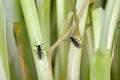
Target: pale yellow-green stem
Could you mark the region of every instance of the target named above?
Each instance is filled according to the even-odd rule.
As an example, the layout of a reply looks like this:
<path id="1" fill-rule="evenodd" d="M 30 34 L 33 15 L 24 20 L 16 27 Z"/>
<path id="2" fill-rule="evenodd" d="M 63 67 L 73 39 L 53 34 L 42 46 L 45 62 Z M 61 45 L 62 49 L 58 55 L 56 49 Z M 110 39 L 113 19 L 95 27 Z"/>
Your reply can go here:
<path id="1" fill-rule="evenodd" d="M 10 80 L 10 75 L 9 64 L 8 57 L 7 46 L 6 41 L 7 43 L 6 38 L 6 20 L 4 6 L 4 1 L 2 0 L 0 0 L 0 79 L 3 80 Z"/>
<path id="2" fill-rule="evenodd" d="M 50 9 L 51 11 L 50 6 L 51 1 L 49 0 L 37 0 L 37 7 L 39 19 L 41 32 L 42 36 L 42 40 L 45 41 L 42 43 L 45 43 L 46 47 L 45 45 L 45 50 L 48 50 L 50 47 L 50 28 L 51 30 L 50 25 Z"/>
<path id="3" fill-rule="evenodd" d="M 67 80 L 79 80 L 80 78 L 80 65 L 81 59 L 82 49 L 77 49 L 73 44 L 72 46 L 72 42 L 70 45 L 68 59 L 68 63 L 67 76 Z M 88 8 L 89 0 L 77 0 L 76 7 L 76 9 L 79 21 L 79 27 L 80 35 L 79 36 L 83 37 L 84 36 L 85 24 L 86 21 Z M 80 44 L 82 44 L 82 41 L 80 41 Z M 79 14 L 82 13 L 81 15 Z"/>
<path id="4" fill-rule="evenodd" d="M 36 68 L 38 77 L 39 80 L 53 80 L 53 79 L 50 61 L 48 58 L 48 56 L 45 50 L 43 49 L 42 52 L 43 52 L 42 59 L 38 58 L 37 54 L 36 56 L 35 53 L 36 55 L 35 49 L 37 52 L 37 47 L 34 45 L 41 45 L 42 43 L 42 37 L 41 32 L 40 25 L 37 12 L 34 0 L 20 0 L 24 16 L 27 27 L 27 29 L 31 45 L 34 58 Z M 44 45 L 42 45 L 43 47 L 44 48 Z"/>
<path id="5" fill-rule="evenodd" d="M 115 30 L 115 25 L 116 27 L 117 19 L 119 14 L 120 8 L 119 10 L 120 6 L 119 8 L 120 5 L 119 0 L 113 0 L 115 1 L 111 0 L 108 0 L 106 5 L 104 19 L 102 27 L 100 39 L 101 39 L 100 42 L 99 48 L 100 47 L 102 49 L 111 49 L 112 45 L 113 38 Z"/>
<path id="6" fill-rule="evenodd" d="M 104 15 L 104 11 L 101 7 L 99 8 L 93 9 L 92 12 L 92 16 L 93 28 L 94 36 L 95 42 L 94 40 L 95 48 L 95 53 L 99 47 L 100 39 L 100 37 L 102 26 Z"/>
<path id="7" fill-rule="evenodd" d="M 98 11 L 93 14 L 96 15 L 95 17 L 97 16 L 98 18 L 93 18 L 94 34 L 95 40 L 94 44 L 95 42 L 96 51 L 92 53 L 94 54 L 90 55 L 90 80 L 110 80 L 111 76 L 110 78 L 111 66 L 111 60 L 112 56 L 111 55 L 113 54 L 111 54 L 114 34 L 116 26 L 117 20 L 117 18 L 119 14 L 119 7 L 120 5 L 119 0 L 108 0 L 107 3 L 105 11 L 105 15 L 103 14 L 102 16 L 99 16 L 99 13 L 100 15 L 102 11 L 97 10 L 95 11 Z M 97 38 L 99 40 L 100 37 L 100 44 L 99 41 L 96 41 Z M 100 29 L 100 32 L 98 32 L 98 29 Z M 97 27 L 97 25 L 101 26 L 99 27 Z M 102 20 L 103 15 L 104 15 L 104 17 Z M 103 24 L 101 25 L 98 24 Z M 94 17 L 93 15 L 92 17 Z M 98 45 L 98 49 L 97 47 Z M 97 20 L 99 21 L 96 21 Z"/>
<path id="8" fill-rule="evenodd" d="M 21 9 L 20 5 L 20 1 L 18 0 L 14 0 L 8 1 L 10 0 L 4 0 L 4 5 L 5 3 L 4 9 L 5 7 L 6 21 L 6 31 L 7 35 L 6 33 L 7 39 L 6 38 L 7 42 L 7 46 L 9 58 L 10 68 L 11 79 L 14 80 L 14 79 L 17 80 L 21 80 L 22 78 L 21 70 L 20 67 L 20 63 L 18 57 L 19 57 L 18 54 L 17 45 L 16 47 L 15 39 L 13 31 L 14 22 L 17 22 L 24 23 L 24 19 L 23 18 Z M 12 49 L 11 47 L 12 45 Z"/>
<path id="9" fill-rule="evenodd" d="M 67 43 L 61 43 L 59 47 L 58 48 L 56 57 L 55 68 L 55 74 L 54 79 L 57 80 L 66 80 L 66 76 L 67 66 L 67 59 L 68 45 Z M 65 5 L 65 0 L 56 0 L 56 5 L 57 19 L 57 36 L 58 38 L 62 35 L 64 34 L 64 25 L 63 27 L 65 20 L 65 15 L 66 17 L 65 13 L 66 15 L 66 9 L 65 11 L 66 5 L 65 7 L 66 3 Z M 57 66 L 56 64 L 57 62 Z"/>

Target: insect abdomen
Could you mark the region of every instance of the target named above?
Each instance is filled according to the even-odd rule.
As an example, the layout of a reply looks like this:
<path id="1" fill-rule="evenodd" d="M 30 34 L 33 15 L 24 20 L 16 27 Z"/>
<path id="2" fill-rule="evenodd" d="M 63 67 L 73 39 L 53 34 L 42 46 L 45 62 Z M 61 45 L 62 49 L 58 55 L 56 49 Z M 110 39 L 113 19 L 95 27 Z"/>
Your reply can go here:
<path id="1" fill-rule="evenodd" d="M 75 39 L 76 38 L 70 37 L 71 41 L 75 47 L 80 48 L 81 48 L 81 44 Z"/>
<path id="2" fill-rule="evenodd" d="M 40 60 L 42 56 L 42 52 L 43 53 L 41 48 L 40 45 L 37 45 L 37 53 Z"/>

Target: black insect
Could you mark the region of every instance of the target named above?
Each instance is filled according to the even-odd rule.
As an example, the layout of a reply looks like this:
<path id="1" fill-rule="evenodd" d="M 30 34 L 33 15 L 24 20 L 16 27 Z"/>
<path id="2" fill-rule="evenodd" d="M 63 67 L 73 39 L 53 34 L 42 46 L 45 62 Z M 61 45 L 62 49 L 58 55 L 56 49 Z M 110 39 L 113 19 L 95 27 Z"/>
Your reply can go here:
<path id="1" fill-rule="evenodd" d="M 41 58 L 42 60 L 42 56 L 43 54 L 42 49 L 40 45 L 35 45 L 37 48 L 37 54 L 40 60 Z"/>
<path id="2" fill-rule="evenodd" d="M 82 46 L 79 42 L 78 40 L 73 37 L 70 37 L 70 39 L 73 44 L 76 48 L 81 48 Z"/>

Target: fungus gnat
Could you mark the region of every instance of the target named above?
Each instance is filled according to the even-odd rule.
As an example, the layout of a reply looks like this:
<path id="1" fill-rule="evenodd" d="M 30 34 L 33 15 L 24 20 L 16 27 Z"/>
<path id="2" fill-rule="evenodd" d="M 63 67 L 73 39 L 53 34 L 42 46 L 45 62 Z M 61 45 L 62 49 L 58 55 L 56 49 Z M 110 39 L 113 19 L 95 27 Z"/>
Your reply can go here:
<path id="1" fill-rule="evenodd" d="M 40 60 L 42 57 L 42 55 L 43 53 L 40 45 L 35 45 L 37 48 L 37 54 Z"/>
<path id="2" fill-rule="evenodd" d="M 75 37 L 70 37 L 70 39 L 73 44 L 76 48 L 81 48 L 83 46 L 78 42 L 79 41 L 74 38 Z"/>

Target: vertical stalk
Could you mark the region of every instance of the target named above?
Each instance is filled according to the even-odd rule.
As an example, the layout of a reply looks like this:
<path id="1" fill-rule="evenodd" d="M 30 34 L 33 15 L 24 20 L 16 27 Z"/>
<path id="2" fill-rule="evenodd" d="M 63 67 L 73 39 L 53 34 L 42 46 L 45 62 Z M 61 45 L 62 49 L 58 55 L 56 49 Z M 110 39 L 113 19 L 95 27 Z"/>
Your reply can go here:
<path id="1" fill-rule="evenodd" d="M 4 1 L 2 0 L 0 0 L 0 46 L 1 44 L 0 49 L 0 75 L 1 73 L 0 78 L 2 80 L 10 80 L 10 74 L 9 67 L 8 54 L 7 50 L 6 37 L 6 23 L 4 22 L 6 22 L 4 10 Z"/>
<path id="2" fill-rule="evenodd" d="M 25 70 L 25 63 L 23 58 L 23 54 L 22 43 L 22 39 L 20 35 L 21 35 L 22 31 L 22 25 L 20 24 L 14 23 L 14 32 L 16 39 L 16 43 L 18 47 L 19 55 L 20 67 L 21 67 L 22 77 L 23 80 L 27 80 L 28 79 L 28 75 Z"/>
<path id="3" fill-rule="evenodd" d="M 97 55 L 92 56 L 90 60 L 90 80 L 110 80 L 110 75 L 111 61 L 111 57 L 110 52 L 111 54 L 110 50 L 106 50 L 105 52 L 99 51 L 95 54 Z M 105 54 L 107 55 L 104 55 Z"/>
<path id="4" fill-rule="evenodd" d="M 27 26 L 27 29 L 31 45 L 34 58 L 35 64 L 37 71 L 38 79 L 41 80 L 53 80 L 52 72 L 51 69 L 51 65 L 46 52 L 45 50 L 41 50 L 43 51 L 43 56 L 42 54 L 43 59 L 39 59 L 37 55 L 34 54 L 36 54 L 35 50 L 37 50 L 36 46 L 34 45 L 41 45 L 42 43 L 42 38 L 40 26 L 38 17 L 36 9 L 34 0 L 20 0 L 23 12 Z"/>
<path id="5" fill-rule="evenodd" d="M 106 4 L 105 15 L 104 16 L 103 22 L 101 26 L 102 26 L 102 30 L 100 26 L 99 29 L 101 29 L 100 35 L 97 36 L 100 37 L 100 43 L 99 42 L 97 43 L 96 41 L 95 44 L 99 44 L 99 46 L 98 49 L 91 55 L 91 57 L 90 57 L 90 80 L 110 80 L 110 71 L 112 70 L 110 69 L 111 68 L 111 59 L 112 57 L 111 57 L 111 52 L 112 50 L 111 49 L 112 48 L 112 44 L 113 44 L 113 36 L 114 36 L 115 28 L 116 27 L 116 23 L 117 23 L 117 18 L 119 14 L 119 6 L 120 6 L 120 3 L 119 0 L 115 0 L 113 1 L 113 0 L 109 0 L 107 1 L 107 5 Z M 99 23 L 97 23 L 99 25 L 100 22 L 102 22 L 102 21 L 99 21 L 99 18 L 98 19 L 96 18 L 98 21 L 93 20 L 93 23 L 95 24 L 94 22 L 98 22 L 99 21 Z M 99 32 L 98 31 L 94 29 L 95 31 L 94 31 L 94 35 Z M 96 39 L 96 36 L 95 36 L 95 39 Z M 95 19 L 95 18 L 92 18 Z M 98 17 L 99 17 L 99 16 Z M 102 19 L 101 19 L 102 20 Z M 97 28 L 96 28 L 97 29 Z"/>
<path id="6" fill-rule="evenodd" d="M 110 80 L 110 76 L 111 66 L 111 51 L 109 50 L 104 51 L 106 52 L 102 52 L 98 50 L 97 54 L 96 52 L 96 58 L 95 69 L 96 75 L 95 73 L 96 79 L 97 80 Z M 104 55 L 105 54 L 107 55 Z"/>
<path id="7" fill-rule="evenodd" d="M 24 21 L 21 8 L 20 5 L 20 1 L 18 0 L 14 0 L 8 1 L 10 0 L 4 0 L 5 5 L 4 8 L 5 6 L 6 20 L 6 32 L 7 40 L 6 38 L 7 42 L 7 46 L 9 58 L 10 67 L 11 79 L 17 80 L 21 80 L 22 78 L 21 70 L 20 67 L 20 63 L 18 57 L 18 52 L 17 47 L 15 41 L 14 35 L 13 34 L 13 30 L 14 22 L 16 21 L 22 23 L 24 23 Z M 12 49 L 11 47 L 12 45 Z"/>
<path id="8" fill-rule="evenodd" d="M 93 35 L 93 30 L 92 27 L 89 27 L 86 31 L 85 33 L 87 34 L 85 35 L 84 42 L 86 42 L 86 46 L 83 47 L 83 48 L 86 47 L 86 50 L 83 49 L 83 53 L 82 53 L 84 56 L 85 54 L 88 55 L 88 59 L 84 59 L 85 61 L 82 61 L 85 62 L 86 60 L 88 60 L 89 65 L 87 64 L 87 67 L 90 67 L 90 70 L 91 70 L 91 67 L 93 71 L 92 71 L 93 74 L 95 72 L 95 64 L 94 63 L 95 63 L 95 56 L 94 55 L 92 55 L 94 53 L 94 35 Z M 82 79 L 84 80 L 84 77 L 85 79 L 88 77 L 90 79 L 91 77 L 89 77 L 89 76 L 91 76 L 91 73 L 89 73 L 89 75 L 88 76 L 85 76 L 88 73 L 84 72 L 85 73 Z M 88 71 L 88 72 L 91 72 L 91 71 Z M 92 63 L 90 63 L 91 61 Z M 92 75 L 94 77 L 94 75 Z M 86 72 L 86 69 L 85 69 Z M 83 58 L 84 58 L 84 57 Z M 89 60 L 88 59 L 89 59 Z M 84 63 L 85 64 L 85 63 Z M 84 68 L 83 68 L 84 69 Z M 89 70 L 89 69 L 88 69 Z M 93 80 L 94 80 L 94 79 Z"/>
<path id="9" fill-rule="evenodd" d="M 81 59 L 82 49 L 77 49 L 73 44 L 72 46 L 72 42 L 70 45 L 68 59 L 68 65 L 67 76 L 67 80 L 79 80 L 80 78 L 80 69 Z M 88 6 L 89 0 L 77 0 L 76 7 L 76 11 L 78 11 L 73 13 L 77 13 L 77 14 L 79 21 L 79 25 L 77 24 L 79 28 L 80 34 L 81 35 L 77 35 L 83 37 L 85 28 L 85 24 L 87 16 Z M 84 42 L 80 41 L 80 45 L 81 44 Z M 78 39 L 80 39 L 79 36 Z M 83 5 L 80 5 L 81 4 Z M 77 31 L 76 32 L 77 34 Z"/>
<path id="10" fill-rule="evenodd" d="M 16 44 L 18 48 L 19 54 L 20 68 L 21 66 L 22 78 L 24 80 L 36 80 L 37 79 L 37 75 L 34 62 L 32 54 L 32 51 L 30 46 L 30 42 L 27 40 L 29 40 L 28 37 L 26 30 L 26 28 L 21 23 L 15 22 L 14 25 L 14 33 L 16 40 Z"/>
<path id="11" fill-rule="evenodd" d="M 42 38 L 43 38 L 44 43 L 46 43 L 47 46 L 45 47 L 45 50 L 48 50 L 50 46 L 50 3 L 51 3 L 51 0 L 37 0 L 37 10 L 38 10 L 39 22 L 40 22 L 40 29 L 41 29 Z M 47 48 L 46 48 L 47 47 Z"/>
<path id="12" fill-rule="evenodd" d="M 68 47 L 66 43 L 65 42 L 61 44 L 58 48 L 56 58 L 55 66 L 55 70 L 57 71 L 55 75 L 55 79 L 62 80 L 66 80 L 66 76 L 67 66 L 67 57 Z M 65 7 L 66 3 L 65 5 L 65 0 L 56 0 L 56 4 L 57 18 L 57 35 L 58 33 L 57 37 L 59 38 L 64 32 L 64 26 L 61 25 L 64 25 L 65 17 L 66 11 L 65 13 L 66 9 L 65 11 L 66 5 Z"/>
<path id="13" fill-rule="evenodd" d="M 89 5 L 89 2 L 90 0 L 77 0 L 77 2 L 76 2 L 76 13 L 77 13 L 79 20 L 79 31 L 80 31 L 80 35 L 78 36 L 83 37 L 84 36 L 84 31 L 85 31 L 85 23 L 86 23 L 86 19 L 87 19 L 88 5 Z M 81 15 L 80 13 L 82 13 Z M 81 11 L 81 12 L 80 12 Z M 83 13 L 82 12 L 83 12 Z M 80 17 L 80 18 L 79 18 Z"/>
<path id="14" fill-rule="evenodd" d="M 117 18 L 119 14 L 120 9 L 119 8 L 120 5 L 119 0 L 113 0 L 115 1 L 111 0 L 108 0 L 107 3 L 105 11 L 104 21 L 103 22 L 103 26 L 101 31 L 101 35 L 100 46 L 98 46 L 102 49 L 111 49 L 112 45 L 113 38 L 115 30 L 115 27 L 117 22 Z"/>
<path id="15" fill-rule="evenodd" d="M 92 16 L 93 28 L 94 36 L 95 42 L 94 40 L 95 44 L 94 42 L 95 46 L 95 53 L 99 47 L 100 39 L 100 37 L 102 26 L 104 15 L 104 10 L 101 8 L 95 8 L 97 9 L 93 9 L 92 12 Z"/>
<path id="16" fill-rule="evenodd" d="M 120 29 L 117 28 L 116 31 L 116 33 L 113 46 L 114 46 L 112 54 L 114 54 L 113 61 L 112 62 L 111 75 L 111 80 L 120 80 L 120 48 L 119 50 L 120 46 Z M 119 27 L 120 27 L 120 23 L 116 26 Z"/>

